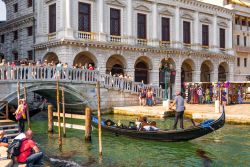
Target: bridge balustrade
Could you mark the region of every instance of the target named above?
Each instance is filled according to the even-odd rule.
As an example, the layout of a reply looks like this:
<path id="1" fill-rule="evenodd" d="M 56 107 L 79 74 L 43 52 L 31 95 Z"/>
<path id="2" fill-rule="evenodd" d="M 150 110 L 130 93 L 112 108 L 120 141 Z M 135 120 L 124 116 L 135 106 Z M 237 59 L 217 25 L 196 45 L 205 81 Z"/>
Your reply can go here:
<path id="1" fill-rule="evenodd" d="M 146 89 L 150 87 L 154 89 L 155 96 L 159 98 L 163 98 L 164 90 L 158 87 L 152 87 L 151 85 L 143 84 L 139 82 L 135 82 L 130 80 L 126 78 L 114 77 L 112 75 L 104 74 L 99 74 L 99 71 L 95 70 L 87 70 L 71 68 L 61 68 L 49 66 L 44 67 L 38 66 L 0 66 L 0 81 L 26 81 L 30 82 L 35 81 L 55 81 L 59 80 L 61 82 L 69 82 L 82 83 L 95 84 L 99 79 L 101 87 L 104 87 L 108 89 L 112 89 L 124 91 L 134 93 L 139 93 L 141 88 L 146 88 Z"/>

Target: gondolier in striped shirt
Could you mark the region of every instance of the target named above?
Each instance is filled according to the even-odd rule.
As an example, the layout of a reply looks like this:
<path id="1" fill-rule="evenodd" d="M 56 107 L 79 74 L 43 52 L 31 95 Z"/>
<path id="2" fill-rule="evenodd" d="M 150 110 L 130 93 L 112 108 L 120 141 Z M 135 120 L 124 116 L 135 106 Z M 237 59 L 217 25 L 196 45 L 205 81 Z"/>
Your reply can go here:
<path id="1" fill-rule="evenodd" d="M 180 91 L 178 91 L 177 90 L 176 95 L 174 102 L 170 105 L 170 109 L 172 109 L 172 108 L 175 104 L 176 108 L 175 116 L 175 120 L 174 124 L 173 129 L 176 129 L 177 127 L 178 119 L 180 119 L 180 128 L 183 129 L 184 129 L 183 122 L 183 117 L 185 108 L 184 104 L 184 100 L 182 96 L 181 95 Z"/>

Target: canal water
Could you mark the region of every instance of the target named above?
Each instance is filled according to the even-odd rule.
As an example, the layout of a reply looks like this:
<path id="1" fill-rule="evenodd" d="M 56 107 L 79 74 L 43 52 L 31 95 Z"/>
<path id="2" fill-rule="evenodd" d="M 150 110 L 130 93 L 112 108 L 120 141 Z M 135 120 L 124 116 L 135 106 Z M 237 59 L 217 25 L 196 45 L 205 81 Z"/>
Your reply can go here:
<path id="1" fill-rule="evenodd" d="M 232 167 L 236 166 L 245 167 L 250 166 L 250 126 L 238 125 L 226 125 L 221 129 L 212 134 L 187 142 L 161 142 L 133 139 L 121 136 L 115 136 L 114 134 L 103 132 L 103 157 L 102 161 L 99 160 L 98 151 L 98 132 L 95 128 L 92 135 L 92 143 L 84 143 L 84 131 L 67 129 L 67 137 L 63 139 L 63 146 L 62 150 L 58 150 L 57 138 L 57 134 L 49 135 L 47 133 L 47 117 L 40 115 L 32 119 L 32 129 L 34 132 L 34 139 L 45 153 L 46 157 L 46 161 L 50 166 L 61 167 L 66 166 L 70 167 L 81 166 L 87 166 L 94 167 L 98 166 L 117 167 L 168 167 L 168 166 L 173 167 L 187 167 L 198 167 L 203 166 L 203 163 L 211 163 L 211 166 L 226 167 Z M 124 124 L 128 124 L 128 121 L 135 120 L 135 117 L 114 115 L 105 115 L 104 117 L 118 121 L 119 120 Z M 165 129 L 171 128 L 173 124 L 173 118 L 166 119 L 157 119 L 157 124 L 160 128 Z M 68 119 L 67 122 L 79 124 L 85 124 L 80 120 L 73 121 Z M 185 120 L 185 126 L 189 126 L 192 124 L 187 120 Z M 54 127 L 55 131 L 58 127 Z"/>

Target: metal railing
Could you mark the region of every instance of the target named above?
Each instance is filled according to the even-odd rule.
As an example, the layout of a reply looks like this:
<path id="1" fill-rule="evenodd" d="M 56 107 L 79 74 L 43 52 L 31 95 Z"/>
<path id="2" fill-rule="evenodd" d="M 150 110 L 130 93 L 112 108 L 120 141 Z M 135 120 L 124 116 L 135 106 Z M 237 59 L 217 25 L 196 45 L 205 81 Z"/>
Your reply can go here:
<path id="1" fill-rule="evenodd" d="M 139 93 L 141 88 L 149 88 L 149 87 L 153 88 L 157 98 L 163 98 L 164 90 L 159 87 L 153 87 L 153 86 L 132 81 L 126 78 L 114 77 L 111 75 L 105 74 L 101 74 L 96 70 L 88 70 L 69 68 L 61 68 L 49 66 L 44 67 L 36 66 L 14 66 L 16 67 L 8 66 L 0 66 L 0 81 L 26 81 L 30 82 L 34 81 L 55 81 L 59 80 L 61 82 L 68 82 L 68 81 L 76 83 L 96 84 L 97 80 L 99 80 L 101 86 L 108 89 L 112 89 L 129 92 L 134 93 Z"/>

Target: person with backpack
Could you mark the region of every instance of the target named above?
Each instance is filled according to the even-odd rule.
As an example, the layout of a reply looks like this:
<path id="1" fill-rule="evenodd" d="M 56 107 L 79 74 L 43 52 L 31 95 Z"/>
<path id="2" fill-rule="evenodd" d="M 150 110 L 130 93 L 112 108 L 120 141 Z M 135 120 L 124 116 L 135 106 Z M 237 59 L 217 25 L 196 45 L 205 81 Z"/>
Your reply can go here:
<path id="1" fill-rule="evenodd" d="M 33 134 L 32 130 L 27 130 L 25 133 L 25 138 L 23 138 L 21 143 L 20 150 L 19 149 L 20 154 L 16 157 L 18 163 L 23 163 L 27 165 L 27 167 L 31 167 L 35 165 L 41 165 L 41 161 L 43 156 L 43 152 L 40 152 L 40 150 L 34 141 L 32 140 Z"/>

